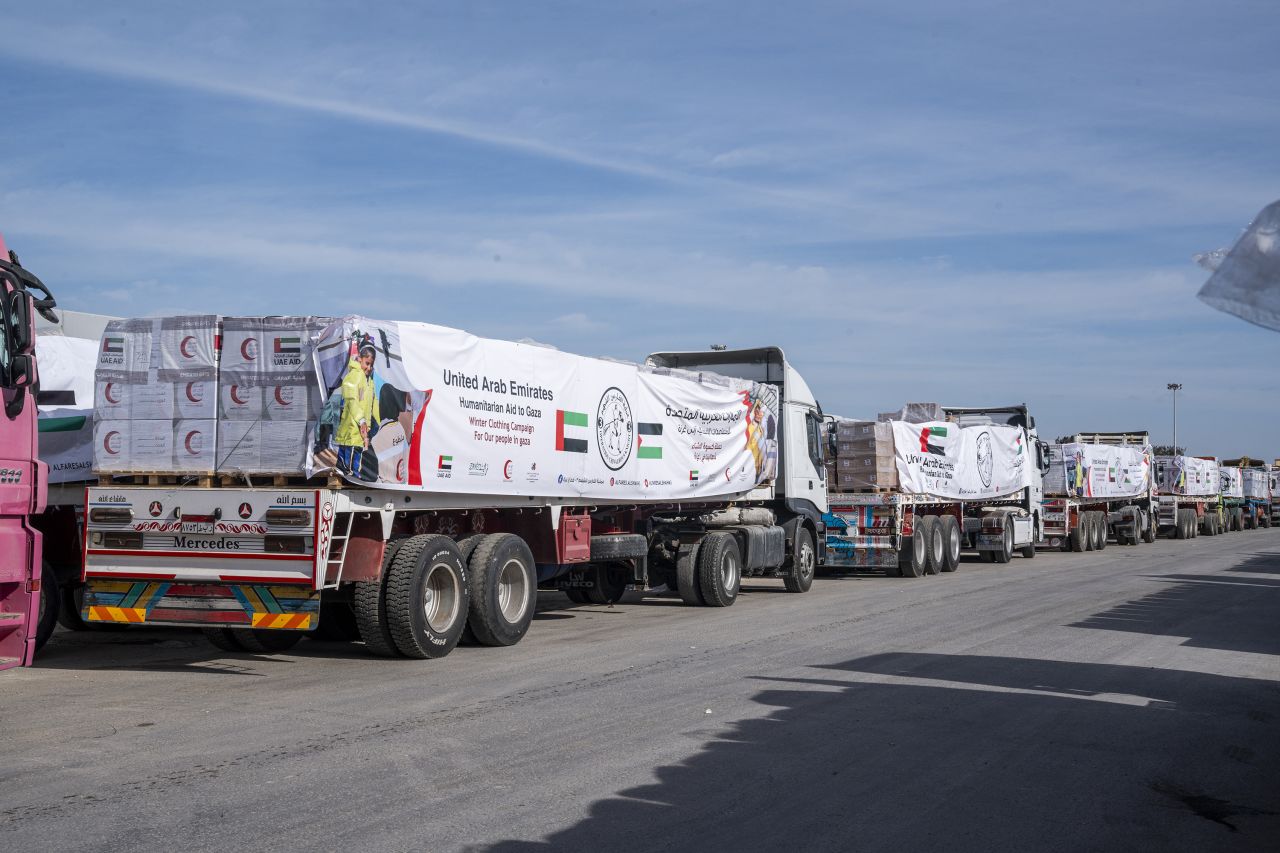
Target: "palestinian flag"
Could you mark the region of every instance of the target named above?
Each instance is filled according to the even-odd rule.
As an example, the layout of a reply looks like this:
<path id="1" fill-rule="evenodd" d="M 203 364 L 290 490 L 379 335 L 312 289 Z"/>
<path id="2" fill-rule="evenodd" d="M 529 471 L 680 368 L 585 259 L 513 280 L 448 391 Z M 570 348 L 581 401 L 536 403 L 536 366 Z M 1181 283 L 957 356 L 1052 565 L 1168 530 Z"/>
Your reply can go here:
<path id="1" fill-rule="evenodd" d="M 564 452 L 588 453 L 588 440 L 584 437 L 573 437 L 573 433 L 566 435 L 571 430 L 579 429 L 585 431 L 577 434 L 585 436 L 585 432 L 589 425 L 588 414 L 561 410 L 557 410 L 556 417 L 556 450 Z"/>
<path id="2" fill-rule="evenodd" d="M 663 459 L 663 449 L 660 442 L 663 432 L 663 425 L 659 423 L 649 423 L 637 422 L 637 459 Z"/>
<path id="3" fill-rule="evenodd" d="M 920 442 L 921 452 L 937 455 L 945 455 L 946 451 L 942 440 L 948 436 L 948 428 L 939 426 L 923 427 L 920 434 Z"/>
<path id="4" fill-rule="evenodd" d="M 276 337 L 274 340 L 274 352 L 277 354 L 300 354 L 301 337 Z"/>
<path id="5" fill-rule="evenodd" d="M 122 354 L 124 351 L 124 343 L 125 339 L 122 337 L 108 337 L 103 338 L 102 353 Z"/>

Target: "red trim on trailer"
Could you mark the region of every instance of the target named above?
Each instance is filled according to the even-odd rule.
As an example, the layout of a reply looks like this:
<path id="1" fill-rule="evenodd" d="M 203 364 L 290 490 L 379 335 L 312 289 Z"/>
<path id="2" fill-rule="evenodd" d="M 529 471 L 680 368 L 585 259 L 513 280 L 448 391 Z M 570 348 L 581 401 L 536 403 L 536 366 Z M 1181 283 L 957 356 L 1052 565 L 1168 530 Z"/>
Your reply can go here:
<path id="1" fill-rule="evenodd" d="M 156 573 L 136 572 L 130 571 L 126 577 L 116 573 L 100 572 L 90 571 L 86 570 L 86 578 L 123 579 L 140 579 L 163 580 L 171 580 L 176 578 L 176 573 Z"/>
<path id="2" fill-rule="evenodd" d="M 305 584 L 310 583 L 312 579 L 308 578 L 284 578 L 277 576 L 228 575 L 219 575 L 218 580 L 224 582 L 265 584 Z"/>
<path id="3" fill-rule="evenodd" d="M 313 560 L 312 585 L 316 590 L 321 586 L 318 581 L 321 562 L 323 558 L 327 566 L 327 553 L 323 555 L 320 552 L 320 539 L 319 534 L 321 509 L 320 490 L 316 489 L 315 494 L 313 536 L 313 547 L 314 551 Z"/>
<path id="4" fill-rule="evenodd" d="M 163 557 L 182 557 L 212 559 L 242 559 L 297 561 L 310 561 L 314 559 L 312 555 L 253 553 L 214 553 L 175 551 L 115 550 L 111 549 L 90 549 L 88 554 L 111 556 Z"/>
<path id="5" fill-rule="evenodd" d="M 155 607 L 148 615 L 146 622 L 201 623 L 245 625 L 251 625 L 251 620 L 244 610 L 209 610 L 194 608 L 163 608 Z"/>

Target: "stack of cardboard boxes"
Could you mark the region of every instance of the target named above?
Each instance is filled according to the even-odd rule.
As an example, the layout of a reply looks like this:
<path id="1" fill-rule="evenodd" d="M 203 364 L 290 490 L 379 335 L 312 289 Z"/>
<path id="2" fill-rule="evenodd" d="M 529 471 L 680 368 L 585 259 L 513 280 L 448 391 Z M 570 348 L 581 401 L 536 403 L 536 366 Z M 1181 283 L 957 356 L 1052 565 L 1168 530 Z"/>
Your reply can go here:
<path id="1" fill-rule="evenodd" d="M 839 492 L 873 491 L 897 488 L 898 481 L 891 424 L 886 421 L 866 421 L 837 419 L 835 425 L 836 445 L 837 453 L 835 459 L 828 461 L 828 489 Z"/>

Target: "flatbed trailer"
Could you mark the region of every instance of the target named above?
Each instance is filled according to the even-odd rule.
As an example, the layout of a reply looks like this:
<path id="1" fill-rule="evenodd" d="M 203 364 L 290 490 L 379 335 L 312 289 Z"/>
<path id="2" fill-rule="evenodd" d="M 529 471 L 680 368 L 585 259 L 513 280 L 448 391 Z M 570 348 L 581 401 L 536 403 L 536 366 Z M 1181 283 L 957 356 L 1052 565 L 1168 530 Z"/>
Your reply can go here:
<path id="1" fill-rule="evenodd" d="M 1180 494 L 1171 486 L 1171 478 L 1174 474 L 1173 467 L 1178 457 L 1157 457 L 1155 461 L 1157 493 L 1157 528 L 1159 533 L 1169 538 L 1182 539 L 1194 538 L 1202 534 L 1211 536 L 1229 532 L 1228 518 L 1224 511 L 1217 468 L 1218 462 L 1215 457 L 1186 457 L 1210 463 L 1212 481 L 1218 484 L 1209 492 L 1202 494 Z"/>
<path id="2" fill-rule="evenodd" d="M 1275 509 L 1273 500 L 1274 490 L 1274 473 L 1266 464 L 1248 457 L 1223 461 L 1223 507 L 1229 523 L 1234 530 L 1246 530 L 1270 527 Z M 1225 472 L 1228 468 L 1239 470 L 1239 489 L 1229 488 Z"/>
<path id="3" fill-rule="evenodd" d="M 649 363 L 659 368 L 714 372 L 778 388 L 778 474 L 750 491 L 711 499 L 646 501 L 365 487 L 338 477 L 279 486 L 222 484 L 205 487 L 118 483 L 128 476 L 114 475 L 86 492 L 83 618 L 89 623 L 196 625 L 220 648 L 263 652 L 287 649 L 307 630 L 360 640 L 377 655 L 429 658 L 447 655 L 466 633 L 482 644 L 499 646 L 517 643 L 529 628 L 538 589 L 561 589 L 575 602 L 609 604 L 629 589 L 666 585 L 690 605 L 731 606 L 745 577 L 777 577 L 791 592 L 807 592 L 824 554 L 825 493 L 820 408 L 803 380 L 776 347 L 749 350 L 655 354 Z M 505 477 L 534 483 L 543 473 L 529 468 L 505 470 Z"/>
<path id="4" fill-rule="evenodd" d="M 896 491 L 862 492 L 833 492 L 828 496 L 831 508 L 827 516 L 827 567 L 854 569 L 880 568 L 907 578 L 956 571 L 963 550 L 973 550 L 985 562 L 1008 563 L 1016 552 L 1027 558 L 1035 557 L 1035 543 L 1043 538 L 1041 475 L 1045 461 L 1043 445 L 1036 439 L 1035 423 L 1024 404 L 992 408 L 942 407 L 947 418 L 990 417 L 992 423 L 1024 427 L 1037 462 L 1032 486 L 1004 496 L 967 501 Z"/>
<path id="5" fill-rule="evenodd" d="M 1147 462 L 1146 486 L 1138 494 L 1121 497 L 1060 494 L 1046 494 L 1043 503 L 1044 531 L 1039 547 L 1078 552 L 1104 549 L 1112 537 L 1120 545 L 1136 545 L 1141 542 L 1154 543 L 1157 531 L 1155 523 L 1158 513 L 1154 475 L 1150 461 L 1150 437 L 1146 431 L 1080 433 L 1073 435 L 1071 443 L 1116 446 L 1144 450 Z"/>

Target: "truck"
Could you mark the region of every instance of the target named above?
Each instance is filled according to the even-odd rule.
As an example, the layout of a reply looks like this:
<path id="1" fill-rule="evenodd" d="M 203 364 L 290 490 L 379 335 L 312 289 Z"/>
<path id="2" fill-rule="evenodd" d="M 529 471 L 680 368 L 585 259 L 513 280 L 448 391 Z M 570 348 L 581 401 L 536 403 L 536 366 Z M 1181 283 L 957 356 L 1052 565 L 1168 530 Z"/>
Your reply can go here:
<path id="1" fill-rule="evenodd" d="M 745 577 L 779 577 L 789 592 L 807 592 L 825 553 L 822 407 L 779 347 L 653 353 L 641 366 L 576 356 L 545 347 L 484 339 L 443 327 L 346 316 L 307 340 L 223 342 L 222 376 L 238 356 L 312 348 L 316 399 L 307 439 L 305 472 L 293 477 L 189 473 L 173 476 L 112 471 L 86 492 L 83 617 L 87 622 L 197 626 L 221 649 L 262 653 L 287 650 L 308 630 L 360 640 L 374 655 L 423 659 L 446 656 L 462 639 L 490 646 L 513 645 L 528 631 L 538 590 L 561 590 L 575 602 L 611 605 L 628 589 L 668 587 L 688 605 L 731 606 Z M 380 415 L 361 408 L 366 379 L 380 381 Z"/>
<path id="2" fill-rule="evenodd" d="M 1112 535 L 1120 545 L 1136 545 L 1140 542 L 1154 542 L 1156 537 L 1157 502 L 1149 433 L 1144 431 L 1077 433 L 1064 442 L 1049 445 L 1049 469 L 1044 479 L 1045 498 L 1043 504 L 1044 532 L 1043 547 L 1076 552 L 1104 549 Z"/>
<path id="3" fill-rule="evenodd" d="M 1219 463 L 1215 456 L 1200 457 L 1181 455 L 1162 455 L 1155 458 L 1155 473 L 1157 492 L 1157 527 L 1160 533 L 1170 538 L 1183 539 L 1193 538 L 1203 533 L 1210 536 L 1228 532 L 1227 516 L 1223 512 Z"/>
<path id="4" fill-rule="evenodd" d="M 35 397 L 39 377 L 35 346 L 36 334 L 34 320 L 37 313 L 53 320 L 55 302 L 46 285 L 25 269 L 0 237 L 0 335 L 0 399 L 4 405 L 0 423 L 0 554 L 0 669 L 31 665 L 35 655 L 37 633 L 56 613 L 56 603 L 42 593 L 43 537 L 32 519 L 44 511 L 47 497 L 47 467 L 38 457 L 37 407 Z"/>
<path id="5" fill-rule="evenodd" d="M 1272 473 L 1264 462 L 1246 456 L 1221 462 L 1223 510 L 1231 527 L 1236 530 L 1246 530 L 1271 526 L 1273 508 Z"/>
<path id="6" fill-rule="evenodd" d="M 892 488 L 873 491 L 832 491 L 827 519 L 827 566 L 834 568 L 882 568 L 897 576 L 914 578 L 957 570 L 963 549 L 973 549 L 984 562 L 1008 563 L 1016 552 L 1026 558 L 1034 558 L 1036 543 L 1043 539 L 1042 475 L 1048 462 L 1044 444 L 1038 439 L 1035 421 L 1025 404 L 987 407 L 940 406 L 941 420 L 917 423 L 892 420 L 894 457 L 899 475 L 908 474 Z M 996 478 L 1003 470 L 1008 484 L 1002 488 Z M 962 494 L 986 489 L 987 494 Z"/>

